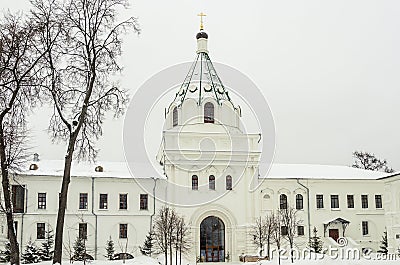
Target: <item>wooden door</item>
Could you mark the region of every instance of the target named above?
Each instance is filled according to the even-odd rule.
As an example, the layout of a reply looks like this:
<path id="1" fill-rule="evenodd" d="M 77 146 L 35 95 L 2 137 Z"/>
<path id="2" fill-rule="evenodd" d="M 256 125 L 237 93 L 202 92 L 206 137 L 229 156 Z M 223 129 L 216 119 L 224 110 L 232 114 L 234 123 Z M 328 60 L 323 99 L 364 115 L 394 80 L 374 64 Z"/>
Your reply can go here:
<path id="1" fill-rule="evenodd" d="M 339 230 L 337 229 L 329 229 L 329 237 L 333 238 L 336 242 L 339 237 Z"/>
<path id="2" fill-rule="evenodd" d="M 200 253 L 201 259 L 207 262 L 223 262 L 225 253 L 225 228 L 224 224 L 220 218 L 213 216 L 209 216 L 202 221 L 200 227 Z"/>

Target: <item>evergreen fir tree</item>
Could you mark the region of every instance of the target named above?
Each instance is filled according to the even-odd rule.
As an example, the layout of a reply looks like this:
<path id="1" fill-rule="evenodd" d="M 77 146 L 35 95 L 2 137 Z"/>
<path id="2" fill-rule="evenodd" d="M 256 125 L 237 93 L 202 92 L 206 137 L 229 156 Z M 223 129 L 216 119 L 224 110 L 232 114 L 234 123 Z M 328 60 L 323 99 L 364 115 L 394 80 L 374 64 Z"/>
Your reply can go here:
<path id="1" fill-rule="evenodd" d="M 53 250 L 54 240 L 54 235 L 52 230 L 50 228 L 46 233 L 45 241 L 43 243 L 42 241 L 41 251 L 40 249 L 41 255 L 41 260 L 45 261 L 52 260 L 54 252 Z"/>
<path id="2" fill-rule="evenodd" d="M 387 254 L 388 252 L 388 243 L 387 232 L 385 229 L 384 234 L 382 237 L 380 248 L 378 251 L 380 253 L 382 253 Z"/>
<path id="3" fill-rule="evenodd" d="M 313 230 L 313 235 L 310 239 L 309 244 L 310 249 L 314 251 L 316 253 L 321 253 L 322 249 L 323 243 L 319 236 L 318 237 L 317 233 L 318 232 L 315 226 Z"/>
<path id="4" fill-rule="evenodd" d="M 105 257 L 109 260 L 113 260 L 115 251 L 114 247 L 114 243 L 111 237 L 110 235 L 110 237 L 106 244 L 106 251 L 107 253 Z"/>
<path id="5" fill-rule="evenodd" d="M 5 249 L 0 251 L 0 262 L 10 262 L 10 253 L 11 255 L 10 248 L 10 243 L 11 242 L 7 241 L 4 246 L 5 248 Z"/>
<path id="6" fill-rule="evenodd" d="M 74 243 L 73 247 L 74 251 L 73 260 L 77 261 L 81 261 L 85 260 L 86 251 L 85 240 L 79 237 L 77 237 Z"/>
<path id="7" fill-rule="evenodd" d="M 41 261 L 40 256 L 40 251 L 38 247 L 30 239 L 27 244 L 24 251 L 21 256 L 23 263 L 27 264 L 28 263 L 37 263 Z"/>
<path id="8" fill-rule="evenodd" d="M 155 251 L 153 250 L 154 244 L 154 233 L 151 231 L 149 231 L 144 242 L 144 244 L 141 248 L 141 253 L 144 255 L 151 256 L 151 254 Z"/>

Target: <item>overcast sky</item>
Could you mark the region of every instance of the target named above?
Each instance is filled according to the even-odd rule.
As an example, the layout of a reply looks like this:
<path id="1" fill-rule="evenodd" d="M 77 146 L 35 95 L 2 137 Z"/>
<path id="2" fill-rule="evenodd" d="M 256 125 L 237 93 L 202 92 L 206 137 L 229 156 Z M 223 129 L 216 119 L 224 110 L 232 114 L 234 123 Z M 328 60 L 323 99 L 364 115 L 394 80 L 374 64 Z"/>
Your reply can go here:
<path id="1" fill-rule="evenodd" d="M 161 1 L 133 0 L 128 14 L 138 18 L 142 32 L 139 36 L 129 33 L 125 38 L 123 61 L 125 67 L 121 84 L 133 93 L 144 82 L 154 74 L 169 66 L 194 59 L 196 44 L 194 37 L 198 30 L 199 21 L 196 15 L 201 11 L 207 14 L 204 27 L 209 34 L 210 56 L 212 60 L 232 66 L 250 77 L 262 91 L 271 107 L 276 123 L 276 162 L 291 163 L 309 163 L 350 165 L 352 161 L 351 153 L 355 150 L 365 150 L 387 159 L 393 168 L 400 171 L 400 51 L 400 15 L 400 1 L 374 0 L 294 1 L 170 0 Z M 65 146 L 52 144 L 46 131 L 48 111 L 42 110 L 33 114 L 31 127 L 34 134 L 32 142 L 36 151 L 45 159 L 63 159 Z M 118 161 L 124 159 L 122 144 L 123 119 L 117 120 L 108 119 L 104 127 L 104 134 L 97 147 L 101 148 L 99 159 Z M 1 8 L 15 10 L 29 8 L 29 0 L 2 0 Z M 161 132 L 154 135 L 155 142 L 159 141 Z"/>

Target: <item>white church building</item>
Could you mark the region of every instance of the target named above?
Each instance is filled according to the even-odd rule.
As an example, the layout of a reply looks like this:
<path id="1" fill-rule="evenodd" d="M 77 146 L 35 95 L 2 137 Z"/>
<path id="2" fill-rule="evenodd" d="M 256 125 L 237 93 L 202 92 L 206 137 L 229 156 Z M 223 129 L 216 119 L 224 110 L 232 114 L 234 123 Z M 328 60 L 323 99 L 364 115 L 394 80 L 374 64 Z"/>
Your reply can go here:
<path id="1" fill-rule="evenodd" d="M 208 36 L 202 29 L 196 36 L 198 45 L 196 60 L 172 102 L 168 107 L 162 140 L 158 154 L 153 154 L 165 174 L 158 176 L 132 176 L 125 162 L 74 163 L 67 205 L 64 235 L 65 248 L 63 254 L 68 259 L 68 248 L 78 235 L 87 238 L 88 253 L 96 259 L 104 259 L 106 242 L 111 237 L 115 243 L 116 252 L 126 252 L 134 256 L 140 255 L 140 247 L 151 227 L 157 210 L 166 204 L 165 200 L 184 216 L 190 227 L 191 249 L 187 256 L 188 261 L 220 262 L 230 260 L 237 261 L 241 255 L 258 253 L 251 234 L 251 228 L 257 218 L 282 208 L 292 207 L 297 210 L 300 222 L 297 228 L 297 246 L 305 249 L 311 231 L 315 226 L 325 245 L 338 246 L 336 239 L 346 237 L 349 246 L 362 249 L 367 247 L 378 251 L 383 233 L 387 228 L 390 252 L 395 252 L 400 244 L 400 176 L 342 166 L 302 164 L 272 164 L 268 176 L 259 176 L 260 134 L 245 134 L 241 127 L 241 110 L 230 98 L 210 59 L 207 46 Z M 47 228 L 55 229 L 58 206 L 58 199 L 63 171 L 63 161 L 43 161 L 36 155 L 24 172 L 15 175 L 12 185 L 15 225 L 19 242 L 22 250 L 30 239 L 40 244 Z M 0 238 L 7 241 L 7 234 L 5 217 L 1 217 Z"/>

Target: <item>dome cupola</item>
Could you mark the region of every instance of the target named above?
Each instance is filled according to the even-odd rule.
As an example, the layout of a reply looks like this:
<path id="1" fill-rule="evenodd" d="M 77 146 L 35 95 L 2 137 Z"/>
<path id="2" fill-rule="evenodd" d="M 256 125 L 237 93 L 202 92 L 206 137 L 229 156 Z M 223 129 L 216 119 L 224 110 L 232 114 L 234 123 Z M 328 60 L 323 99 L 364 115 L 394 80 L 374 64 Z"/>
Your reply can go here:
<path id="1" fill-rule="evenodd" d="M 204 39 L 208 39 L 208 34 L 204 31 L 202 30 L 196 34 L 196 39 L 198 40 L 202 38 Z"/>

